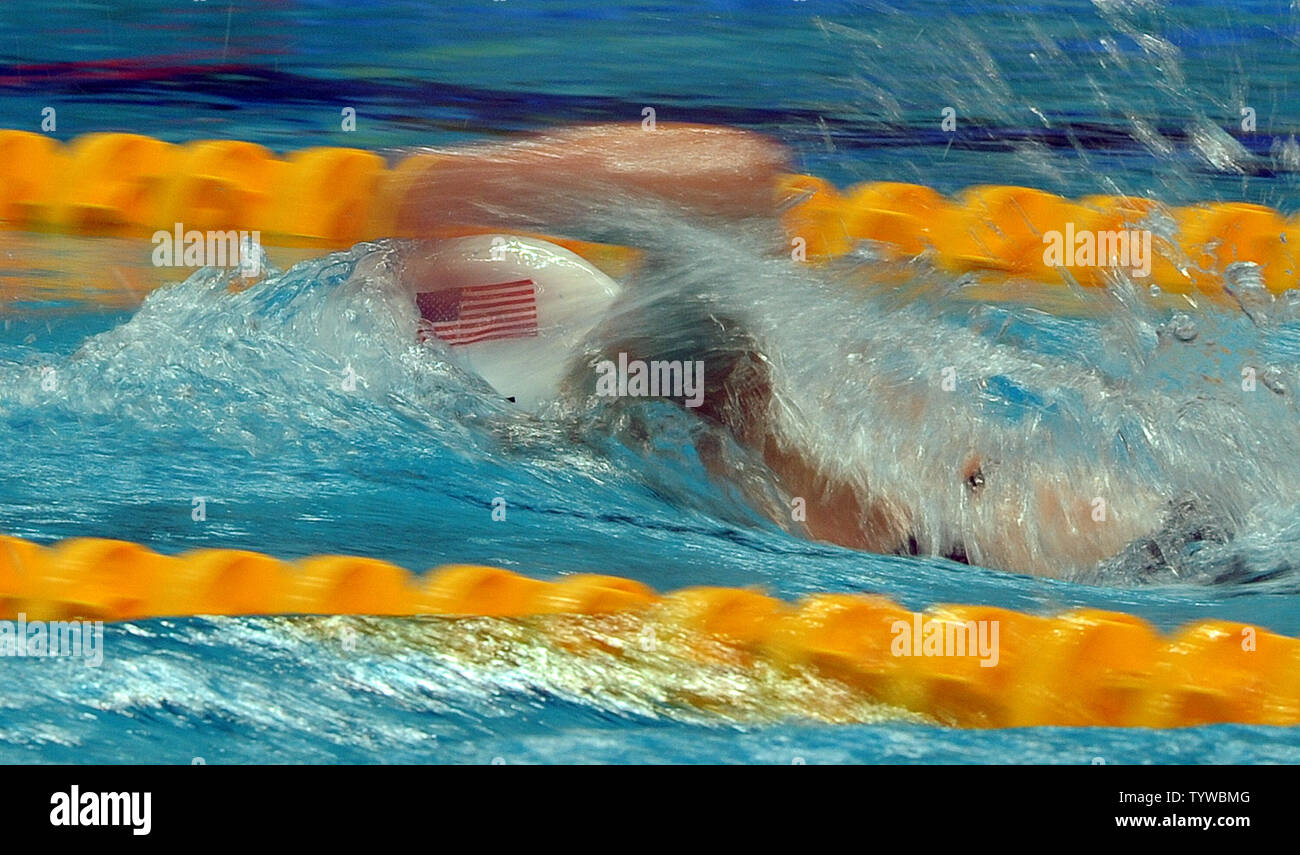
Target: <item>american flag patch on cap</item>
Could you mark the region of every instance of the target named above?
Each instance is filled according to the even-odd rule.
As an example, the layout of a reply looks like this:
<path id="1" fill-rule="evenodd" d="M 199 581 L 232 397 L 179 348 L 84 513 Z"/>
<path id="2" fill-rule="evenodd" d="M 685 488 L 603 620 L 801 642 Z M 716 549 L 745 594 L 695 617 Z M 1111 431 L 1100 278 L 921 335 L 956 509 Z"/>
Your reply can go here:
<path id="1" fill-rule="evenodd" d="M 535 282 L 529 278 L 496 284 L 468 286 L 416 294 L 416 299 L 422 318 L 418 335 L 421 342 L 433 336 L 453 346 L 492 340 L 533 337 L 538 336 L 538 323 Z"/>

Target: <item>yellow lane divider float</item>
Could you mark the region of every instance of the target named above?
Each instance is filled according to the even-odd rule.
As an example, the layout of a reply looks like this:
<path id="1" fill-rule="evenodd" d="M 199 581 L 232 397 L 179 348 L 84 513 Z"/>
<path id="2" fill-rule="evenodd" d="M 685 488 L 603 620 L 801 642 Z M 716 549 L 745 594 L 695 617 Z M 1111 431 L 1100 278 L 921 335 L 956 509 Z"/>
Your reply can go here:
<path id="1" fill-rule="evenodd" d="M 135 134 L 94 132 L 64 145 L 42 134 L 0 129 L 0 226 L 12 229 L 126 237 L 147 237 L 181 222 L 187 232 L 259 231 L 265 245 L 343 249 L 361 241 L 389 237 L 427 237 L 404 229 L 395 217 L 432 155 L 412 154 L 390 169 L 382 156 L 364 150 L 326 147 L 301 150 L 280 158 L 264 146 L 236 140 L 207 140 L 178 145 Z M 635 265 L 640 253 L 631 248 L 546 236 L 618 277 Z M 446 228 L 440 237 L 484 231 L 472 227 Z"/>
<path id="2" fill-rule="evenodd" d="M 182 221 L 188 231 L 259 230 L 267 244 L 336 247 L 383 237 L 411 237 L 394 218 L 434 155 L 413 153 L 393 166 L 374 152 L 344 148 L 310 148 L 279 157 L 263 146 L 234 140 L 207 140 L 178 145 L 135 134 L 101 133 L 86 135 L 65 145 L 39 133 L 0 130 L 0 222 L 10 228 L 83 234 L 148 235 Z M 1228 266 L 1246 261 L 1259 266 L 1264 285 L 1279 294 L 1300 283 L 1300 221 L 1260 205 L 1220 202 L 1173 208 L 1145 198 L 1094 195 L 1074 201 L 1033 188 L 977 185 L 951 198 L 922 185 L 872 181 L 842 191 L 815 175 L 788 175 L 774 189 L 790 237 L 804 240 L 809 261 L 841 256 L 867 240 L 900 259 L 928 253 L 940 268 L 956 273 L 987 273 L 1060 284 L 1063 269 L 1045 261 L 1043 236 L 1117 235 L 1132 228 L 1153 231 L 1150 282 L 1168 293 L 1219 295 Z M 616 276 L 635 265 L 636 250 L 551 237 Z M 1084 285 L 1102 285 L 1114 253 L 1094 242 L 1088 264 L 1067 245 L 1062 263 Z"/>
<path id="3" fill-rule="evenodd" d="M 75 538 L 50 547 L 0 536 L 0 618 L 132 620 L 160 616 L 310 614 L 524 618 L 528 616 L 630 614 L 699 640 L 690 650 L 716 659 L 720 645 L 733 659 L 793 670 L 808 669 L 870 699 L 959 726 L 1093 725 L 1167 727 L 1226 722 L 1278 725 L 1300 725 L 1300 640 L 1244 624 L 1206 620 L 1164 637 L 1141 618 L 1086 608 L 1047 618 L 989 606 L 941 605 L 916 614 L 880 596 L 818 593 L 793 604 L 747 589 L 697 587 L 660 595 L 639 582 L 610 576 L 574 575 L 550 583 L 489 566 L 443 566 L 422 577 L 386 562 L 361 557 L 319 556 L 288 563 L 256 552 L 206 549 L 169 557 L 130 542 Z M 969 639 L 965 654 L 943 646 Z"/>

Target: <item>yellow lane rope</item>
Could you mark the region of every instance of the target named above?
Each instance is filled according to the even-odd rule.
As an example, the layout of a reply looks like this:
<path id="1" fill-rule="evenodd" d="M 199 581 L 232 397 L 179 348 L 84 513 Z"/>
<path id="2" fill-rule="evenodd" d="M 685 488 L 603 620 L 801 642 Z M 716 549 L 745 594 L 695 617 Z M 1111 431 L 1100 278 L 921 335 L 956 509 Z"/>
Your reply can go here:
<path id="1" fill-rule="evenodd" d="M 32 621 L 91 619 L 114 621 L 164 616 L 285 614 L 498 617 L 629 614 L 643 616 L 638 633 L 649 627 L 698 640 L 684 655 L 795 670 L 809 669 L 869 699 L 958 726 L 1091 725 L 1169 727 L 1221 722 L 1300 725 L 1300 640 L 1244 624 L 1204 620 L 1165 637 L 1142 619 L 1122 613 L 1083 608 L 1049 618 L 980 605 L 939 605 L 914 613 L 878 595 L 816 594 L 792 604 L 746 588 L 696 587 L 661 595 L 639 582 L 611 576 L 577 575 L 546 582 L 494 567 L 447 565 L 420 577 L 379 559 L 321 555 L 290 563 L 250 551 L 208 549 L 170 557 L 126 541 L 74 538 L 49 547 L 0 535 L 0 619 Z M 638 640 L 630 638 L 601 644 L 604 654 Z"/>
<path id="2" fill-rule="evenodd" d="M 988 273 L 1058 284 L 1067 273 L 1084 285 L 1104 285 L 1109 269 L 1136 269 L 1129 241 L 1150 240 L 1149 273 L 1140 279 L 1171 293 L 1219 295 L 1230 264 L 1256 264 L 1263 284 L 1275 294 L 1294 288 L 1300 278 L 1300 221 L 1261 205 L 1216 202 L 1175 208 L 1146 198 L 1098 195 L 1073 200 L 1031 188 L 995 185 L 971 187 L 951 199 L 923 185 L 870 181 L 842 191 L 815 175 L 788 175 L 774 188 L 792 244 L 811 262 L 842 255 L 867 240 L 898 259 L 928 254 L 939 267 L 955 273 Z M 414 154 L 391 166 L 377 153 L 347 148 L 310 148 L 279 157 L 263 146 L 235 140 L 207 140 L 178 145 L 135 134 L 96 132 L 63 144 L 41 134 L 0 129 L 0 224 L 9 228 L 82 234 L 147 236 L 180 223 L 196 231 L 258 230 L 269 244 L 338 247 L 380 237 L 412 237 L 394 217 L 434 155 Z M 635 263 L 636 250 L 558 238 L 560 242 L 617 276 Z M 1045 252 L 1057 240 L 1060 253 L 1054 259 Z"/>

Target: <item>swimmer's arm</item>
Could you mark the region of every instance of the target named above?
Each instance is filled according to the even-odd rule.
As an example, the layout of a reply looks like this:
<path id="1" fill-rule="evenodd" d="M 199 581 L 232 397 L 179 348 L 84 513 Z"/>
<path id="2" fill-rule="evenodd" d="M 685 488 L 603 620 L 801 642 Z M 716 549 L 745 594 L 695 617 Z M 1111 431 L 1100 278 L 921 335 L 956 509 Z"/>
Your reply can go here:
<path id="1" fill-rule="evenodd" d="M 617 203 L 622 196 L 648 197 L 678 205 L 699 213 L 740 218 L 772 213 L 776 180 L 786 167 L 785 152 L 779 145 L 755 133 L 733 128 L 692 125 L 660 125 L 650 132 L 637 125 L 600 125 L 571 128 L 506 144 L 478 145 L 434 153 L 409 176 L 411 183 L 396 212 L 398 228 L 407 235 L 436 235 L 440 229 L 456 226 L 537 226 L 583 215 L 593 201 Z"/>
<path id="2" fill-rule="evenodd" d="M 812 539 L 880 553 L 907 553 L 915 551 L 912 523 L 904 508 L 888 498 L 858 487 L 829 480 L 812 458 L 793 445 L 780 441 L 771 418 L 773 388 L 770 362 L 756 350 L 741 350 L 706 367 L 705 393 L 697 414 L 729 431 L 738 443 L 757 453 L 787 495 L 804 499 L 806 506 L 804 528 Z M 714 455 L 706 448 L 701 450 L 710 469 L 722 475 L 720 466 L 711 465 Z"/>

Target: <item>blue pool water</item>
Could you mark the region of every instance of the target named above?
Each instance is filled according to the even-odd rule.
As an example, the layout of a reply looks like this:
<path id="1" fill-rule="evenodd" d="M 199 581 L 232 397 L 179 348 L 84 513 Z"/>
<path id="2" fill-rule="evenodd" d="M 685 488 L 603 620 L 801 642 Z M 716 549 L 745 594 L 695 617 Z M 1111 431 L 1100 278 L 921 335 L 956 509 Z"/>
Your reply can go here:
<path id="1" fill-rule="evenodd" d="M 152 296 L 143 306 L 119 283 L 150 249 L 124 241 L 0 233 L 0 531 L 44 542 L 86 534 L 137 541 L 167 553 L 200 547 L 250 548 L 287 558 L 326 552 L 373 555 L 418 571 L 445 562 L 491 563 L 547 579 L 571 572 L 618 573 L 666 590 L 697 584 L 757 586 L 787 599 L 818 591 L 881 591 L 914 609 L 941 602 L 985 603 L 1045 614 L 1080 604 L 1135 612 L 1167 630 L 1204 617 L 1245 621 L 1300 634 L 1300 540 L 1286 459 L 1297 414 L 1289 399 L 1242 416 L 1261 437 L 1254 465 L 1225 463 L 1217 477 L 1272 484 L 1236 548 L 1210 558 L 1211 569 L 1244 563 L 1239 581 L 1100 585 L 1032 578 L 937 560 L 878 556 L 807 541 L 778 528 L 709 476 L 690 445 L 691 424 L 671 408 L 646 408 L 653 439 L 642 444 L 580 416 L 522 418 L 435 350 L 412 348 L 394 299 L 348 281 L 365 247 L 323 259 L 269 251 L 286 273 L 239 295 L 207 271 Z M 1295 211 L 1300 103 L 1290 91 L 1300 19 L 1285 2 L 1147 4 L 872 2 L 522 3 L 157 2 L 6 3 L 0 11 L 0 125 L 36 129 L 43 106 L 57 107 L 59 139 L 111 129 L 177 140 L 246 138 L 282 151 L 324 144 L 392 150 L 580 121 L 636 121 L 652 105 L 661 119 L 731 123 L 765 132 L 788 144 L 799 167 L 843 183 L 872 179 L 909 180 L 949 191 L 984 182 L 1030 185 L 1061 193 L 1128 192 L 1178 202 L 1231 198 Z M 864 762 L 1300 762 L 1300 730 L 1221 726 L 1168 732 L 1070 729 L 976 732 L 850 714 L 853 724 L 809 720 L 795 700 L 749 685 L 711 714 L 671 699 L 727 674 L 621 671 L 568 658 L 529 624 L 336 619 L 158 619 L 109 627 L 102 668 L 74 661 L 6 660 L 0 700 L 0 761 L 9 762 Z M 1090 316 L 1051 318 L 1022 305 L 896 307 L 901 320 L 1012 347 L 1036 360 L 1124 383 L 1136 397 L 1201 400 L 1213 350 L 1160 351 L 1153 331 L 1168 318 L 1135 310 L 1134 356 L 1116 355 L 1116 325 Z M 1201 338 L 1290 375 L 1300 364 L 1300 315 L 1280 304 L 1261 322 L 1217 308 L 1198 319 Z M 1066 395 L 990 374 L 988 417 L 1014 423 L 1027 413 L 1077 410 Z M 879 303 L 845 308 L 844 325 L 869 325 Z M 954 139 L 939 130 L 940 110 L 955 108 L 963 131 Z M 1241 105 L 1256 109 L 1258 132 L 1238 133 Z M 339 130 L 341 109 L 357 109 L 357 132 Z M 347 364 L 362 378 L 356 393 L 338 384 Z M 507 520 L 492 521 L 491 500 L 507 498 Z M 206 499 L 206 521 L 191 519 L 193 498 Z M 57 372 L 57 390 L 42 388 L 45 368 Z"/>

